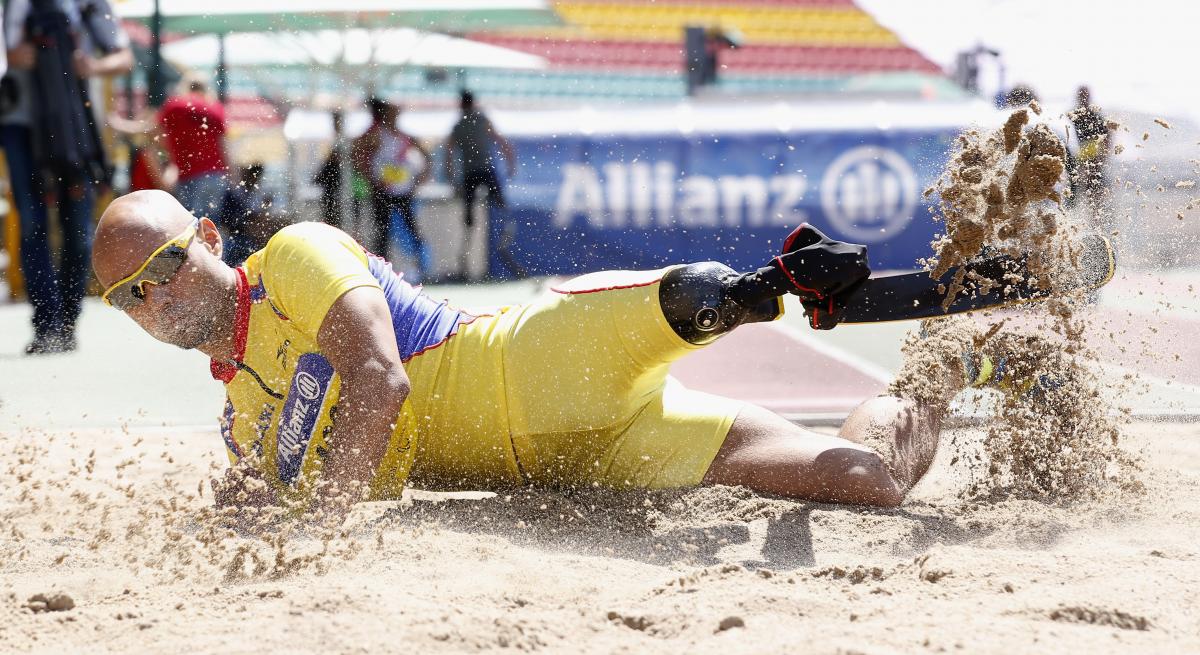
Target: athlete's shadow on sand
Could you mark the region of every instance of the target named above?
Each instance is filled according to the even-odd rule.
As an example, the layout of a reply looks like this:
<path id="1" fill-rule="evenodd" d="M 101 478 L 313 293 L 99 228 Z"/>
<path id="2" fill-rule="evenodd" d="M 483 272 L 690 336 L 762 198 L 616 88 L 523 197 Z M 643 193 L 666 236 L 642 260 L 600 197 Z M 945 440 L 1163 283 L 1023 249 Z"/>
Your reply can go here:
<path id="1" fill-rule="evenodd" d="M 937 544 L 952 545 L 980 541 L 1005 528 L 997 524 L 975 520 L 970 515 L 939 513 L 924 505 L 887 510 L 791 501 L 743 493 L 725 503 L 689 503 L 688 492 L 565 492 L 522 490 L 485 499 L 419 500 L 401 507 L 390 509 L 369 524 L 374 528 L 430 526 L 454 532 L 501 537 L 517 544 L 578 555 L 615 556 L 658 565 L 683 564 L 704 566 L 735 563 L 749 568 L 781 571 L 817 566 L 821 549 L 865 549 L 884 555 L 918 555 Z M 1051 521 L 1024 542 L 1027 547 L 1043 547 L 1057 540 L 1065 528 Z M 893 543 L 877 531 L 881 523 L 898 523 L 905 537 Z M 814 511 L 819 519 L 821 538 L 814 547 Z"/>

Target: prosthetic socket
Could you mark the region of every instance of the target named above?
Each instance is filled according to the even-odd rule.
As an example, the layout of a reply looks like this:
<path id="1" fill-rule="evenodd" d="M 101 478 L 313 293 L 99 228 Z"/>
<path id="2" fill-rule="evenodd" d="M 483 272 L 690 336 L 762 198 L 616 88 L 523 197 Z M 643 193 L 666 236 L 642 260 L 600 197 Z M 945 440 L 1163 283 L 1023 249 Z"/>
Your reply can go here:
<path id="1" fill-rule="evenodd" d="M 751 274 L 740 274 L 727 266 L 716 262 L 702 262 L 671 269 L 662 279 L 659 290 L 660 305 L 668 323 L 677 334 L 690 343 L 707 344 L 743 323 L 771 321 L 781 314 L 780 294 L 746 280 Z"/>
<path id="2" fill-rule="evenodd" d="M 780 296 L 790 293 L 798 295 L 804 303 L 830 302 L 832 308 L 834 297 L 870 276 L 865 247 L 831 240 L 808 227 L 809 245 L 784 253 L 754 272 L 740 274 L 718 262 L 695 263 L 672 269 L 661 280 L 659 292 L 660 306 L 668 322 L 677 334 L 690 343 L 699 344 L 709 343 L 742 323 L 771 321 L 781 314 Z"/>

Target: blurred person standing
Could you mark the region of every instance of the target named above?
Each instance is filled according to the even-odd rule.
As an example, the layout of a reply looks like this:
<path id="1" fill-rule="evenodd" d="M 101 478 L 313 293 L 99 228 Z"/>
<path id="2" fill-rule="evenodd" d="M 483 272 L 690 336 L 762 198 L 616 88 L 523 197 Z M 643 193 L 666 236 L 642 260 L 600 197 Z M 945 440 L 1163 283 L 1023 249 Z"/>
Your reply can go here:
<path id="1" fill-rule="evenodd" d="M 249 255 L 265 246 L 266 242 L 275 231 L 276 222 L 270 212 L 274 198 L 261 186 L 265 167 L 261 162 L 238 168 L 238 182 L 225 192 L 218 214 L 218 224 L 228 236 L 227 246 L 223 253 L 222 259 L 231 266 L 237 266 L 243 263 Z"/>
<path id="2" fill-rule="evenodd" d="M 415 247 L 421 279 L 431 271 L 428 249 L 416 225 L 415 206 L 415 190 L 428 179 L 430 171 L 428 152 L 415 139 L 398 128 L 399 106 L 376 96 L 366 101 L 373 121 L 365 133 L 354 140 L 351 149 L 351 159 L 353 170 L 364 178 L 369 185 L 375 228 L 373 237 L 365 243 L 369 250 L 382 257 L 387 258 L 392 214 L 398 211 L 409 238 Z"/>
<path id="3" fill-rule="evenodd" d="M 1094 227 L 1105 228 L 1107 223 L 1108 170 L 1111 148 L 1111 129 L 1101 111 L 1091 103 L 1090 90 L 1087 86 L 1081 86 L 1077 91 L 1077 106 L 1069 115 L 1075 128 L 1078 144 L 1071 190 L 1084 201 L 1089 209 Z"/>
<path id="4" fill-rule="evenodd" d="M 493 156 L 495 148 L 500 150 L 507 164 L 507 175 L 511 178 L 516 172 L 515 152 L 509 141 L 499 134 L 490 120 L 476 107 L 473 93 L 464 89 L 460 95 L 461 116 L 454 126 L 446 143 L 445 176 L 454 186 L 463 203 L 463 218 L 466 229 L 459 259 L 459 277 L 464 280 L 468 274 L 466 257 L 474 224 L 473 209 L 478 189 L 484 186 L 489 206 L 502 209 L 505 205 L 505 199 Z"/>
<path id="5" fill-rule="evenodd" d="M 321 188 L 321 221 L 350 233 L 351 226 L 344 223 L 347 218 L 352 224 L 358 212 L 360 203 L 352 190 L 344 190 L 344 183 L 353 186 L 353 171 L 343 171 L 343 163 L 345 159 L 343 152 L 346 148 L 344 128 L 344 115 L 342 111 L 336 110 L 331 113 L 334 135 L 334 141 L 325 160 L 313 178 L 313 183 Z"/>
<path id="6" fill-rule="evenodd" d="M 70 351 L 76 347 L 75 329 L 88 279 L 91 226 L 96 184 L 108 184 L 108 166 L 99 137 L 92 99 L 100 97 L 89 93 L 88 82 L 93 78 L 113 76 L 131 71 L 134 62 L 127 37 L 107 0 L 9 0 L 4 6 L 4 28 L 9 69 L 5 93 L 11 102 L 0 120 L 0 140 L 4 148 L 21 229 L 21 264 L 33 313 L 34 339 L 24 350 L 28 355 Z M 57 270 L 50 250 L 48 201 L 55 202 L 63 237 Z"/>
<path id="7" fill-rule="evenodd" d="M 169 97 L 158 112 L 154 122 L 148 119 L 130 120 L 114 115 L 109 116 L 109 123 L 115 130 L 129 134 L 149 134 L 159 129 L 165 138 L 171 160 L 178 172 L 175 194 L 183 205 L 198 215 L 211 215 L 219 211 L 228 183 L 225 107 L 210 90 L 206 81 L 194 74 L 183 77 L 175 95 Z"/>

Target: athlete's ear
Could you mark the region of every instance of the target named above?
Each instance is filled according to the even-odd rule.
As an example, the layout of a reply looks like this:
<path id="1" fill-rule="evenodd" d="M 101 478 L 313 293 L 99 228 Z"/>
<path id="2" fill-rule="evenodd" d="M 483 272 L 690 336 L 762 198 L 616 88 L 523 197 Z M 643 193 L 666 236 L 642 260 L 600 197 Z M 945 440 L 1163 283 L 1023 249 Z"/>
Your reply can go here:
<path id="1" fill-rule="evenodd" d="M 219 230 L 211 219 L 204 217 L 199 219 L 199 225 L 197 231 L 197 239 L 201 241 L 205 248 L 209 250 L 213 255 L 220 259 L 223 253 L 223 241 Z"/>

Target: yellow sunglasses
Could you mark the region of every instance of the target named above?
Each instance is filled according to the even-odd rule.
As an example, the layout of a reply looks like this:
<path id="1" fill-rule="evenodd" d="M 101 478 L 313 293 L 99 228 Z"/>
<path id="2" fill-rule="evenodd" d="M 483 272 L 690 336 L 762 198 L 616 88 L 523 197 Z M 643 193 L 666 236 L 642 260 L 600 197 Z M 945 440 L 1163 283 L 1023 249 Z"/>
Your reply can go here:
<path id="1" fill-rule="evenodd" d="M 199 223 L 198 219 L 183 232 L 156 249 L 134 273 L 113 284 L 101 296 L 106 304 L 122 311 L 126 311 L 141 304 L 145 297 L 145 284 L 160 285 L 167 283 L 178 271 L 187 257 L 187 250 L 196 234 Z"/>

